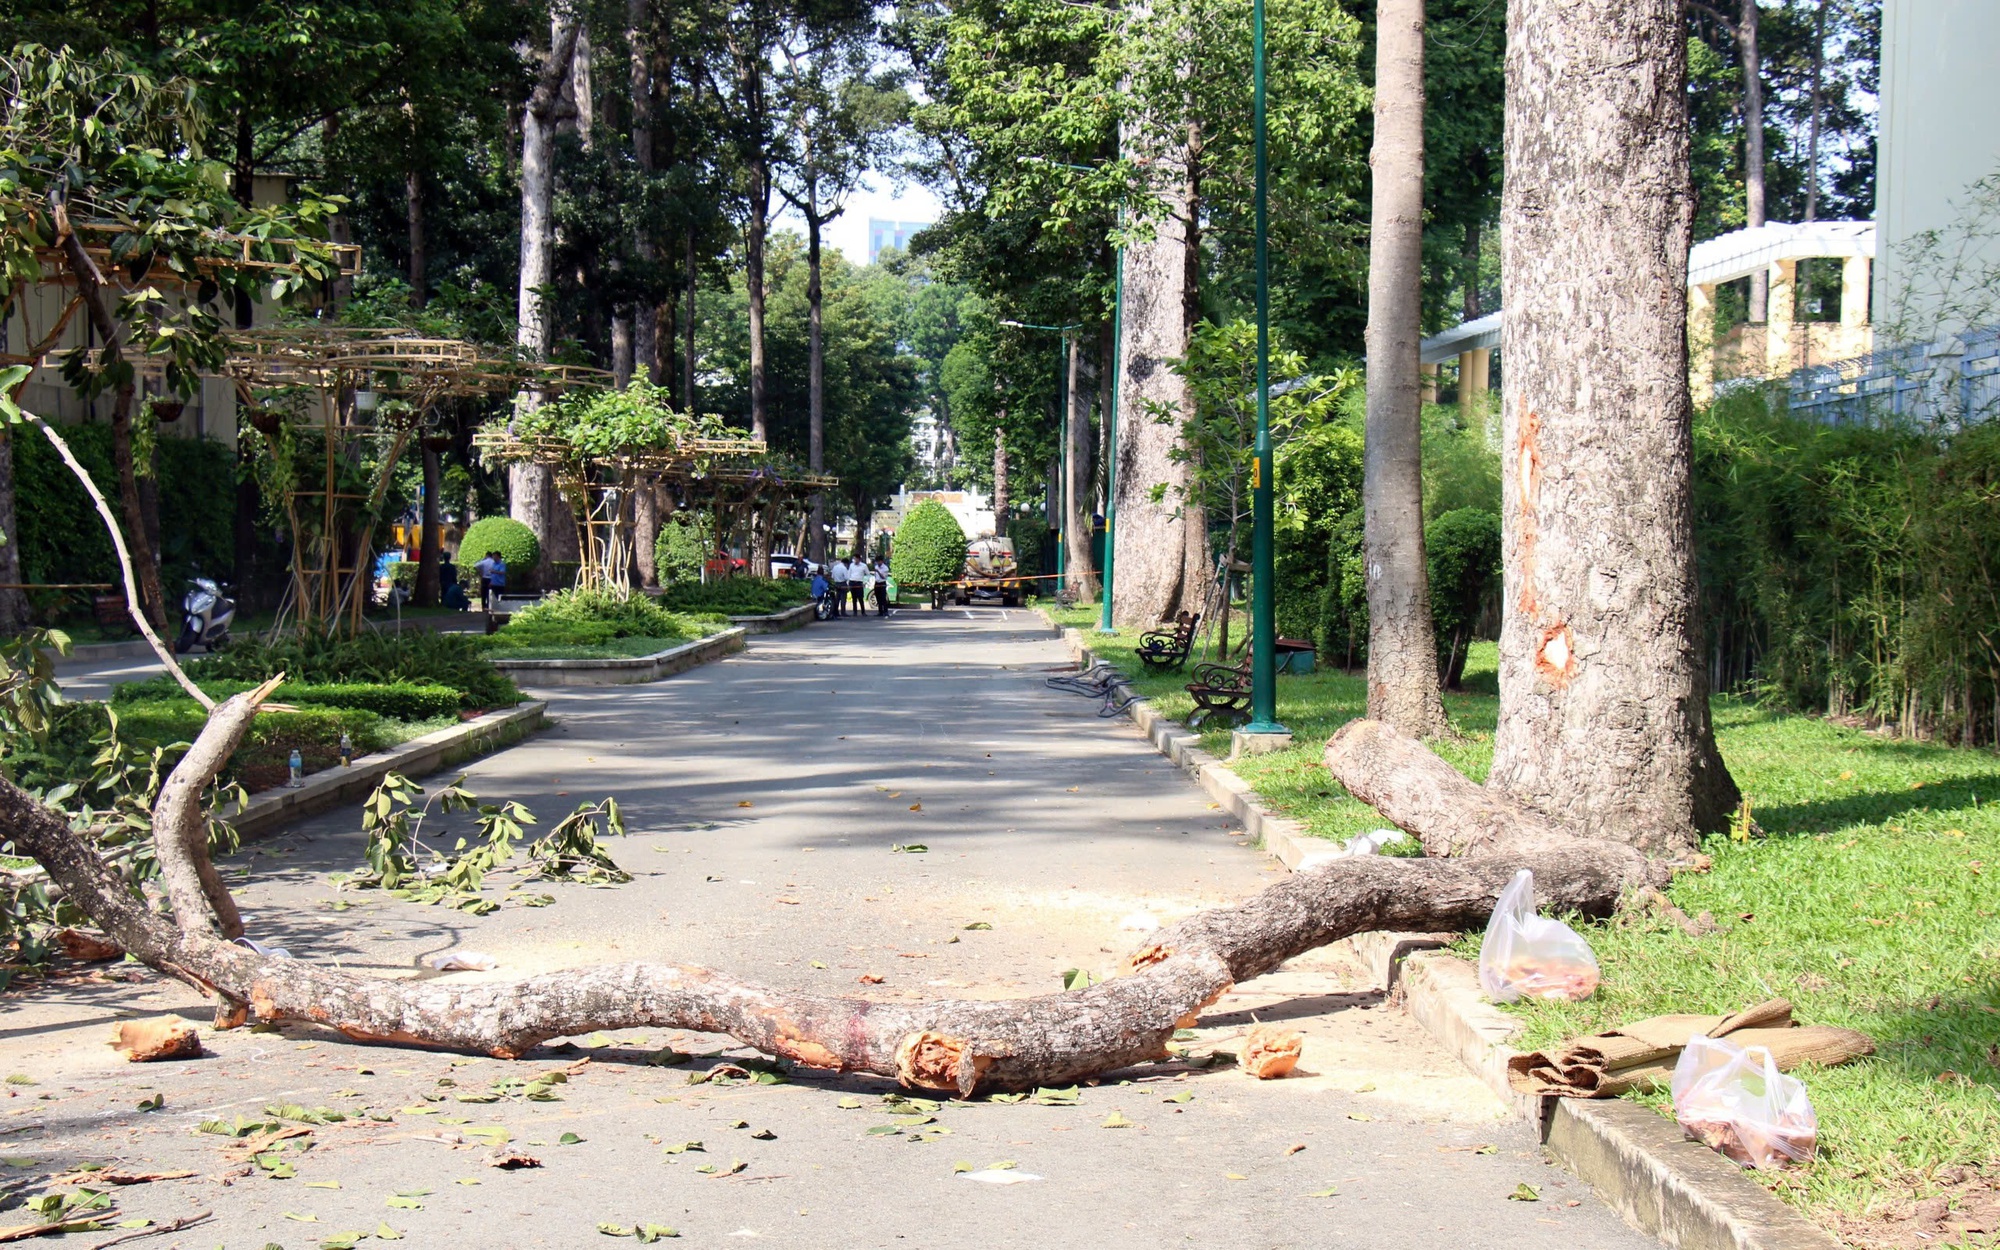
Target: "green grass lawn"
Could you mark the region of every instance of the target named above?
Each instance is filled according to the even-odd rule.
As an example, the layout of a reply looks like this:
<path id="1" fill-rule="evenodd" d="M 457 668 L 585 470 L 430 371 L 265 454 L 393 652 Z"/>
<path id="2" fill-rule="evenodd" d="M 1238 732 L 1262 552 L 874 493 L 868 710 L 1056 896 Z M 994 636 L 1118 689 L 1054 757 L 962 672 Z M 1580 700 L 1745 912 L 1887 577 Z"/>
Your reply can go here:
<path id="1" fill-rule="evenodd" d="M 1670 923 L 1635 916 L 1581 926 L 1603 964 L 1603 986 L 1584 1004 L 1520 1004 L 1524 1045 L 1537 1046 L 1657 1013 L 1726 1011 L 1773 996 L 1792 1000 L 1801 1021 L 1859 1028 L 1877 1040 L 1878 1054 L 1867 1060 L 1804 1074 L 1821 1124 L 1821 1156 L 1811 1167 L 1755 1176 L 1824 1223 L 1838 1215 L 1861 1216 L 1893 1199 L 1930 1195 L 1938 1168 L 2000 1160 L 2000 756 L 1987 752 L 1892 739 L 1723 697 L 1713 705 L 1721 749 L 1765 833 L 1742 844 L 1711 836 L 1712 871 L 1679 877 L 1669 894 L 1688 914 L 1712 913 L 1721 931 L 1693 938 Z M 1298 736 L 1297 747 L 1233 764 L 1268 802 L 1322 837 L 1347 837 L 1382 823 L 1371 809 L 1346 795 L 1318 761 L 1326 737 L 1366 704 L 1360 676 L 1323 672 L 1279 679 L 1279 719 Z M 1447 695 L 1447 707 L 1464 738 L 1441 753 L 1474 779 L 1484 779 L 1498 704 L 1493 644 L 1473 651 L 1464 695 Z M 1094 652 L 1132 673 L 1134 636 L 1096 636 L 1094 608 L 1053 614 L 1087 632 Z M 1185 674 L 1136 682 L 1169 715 L 1186 715 Z M 1204 735 L 1205 745 L 1227 749 L 1227 734 Z M 1460 949 L 1476 958 L 1478 935 L 1468 935 Z"/>

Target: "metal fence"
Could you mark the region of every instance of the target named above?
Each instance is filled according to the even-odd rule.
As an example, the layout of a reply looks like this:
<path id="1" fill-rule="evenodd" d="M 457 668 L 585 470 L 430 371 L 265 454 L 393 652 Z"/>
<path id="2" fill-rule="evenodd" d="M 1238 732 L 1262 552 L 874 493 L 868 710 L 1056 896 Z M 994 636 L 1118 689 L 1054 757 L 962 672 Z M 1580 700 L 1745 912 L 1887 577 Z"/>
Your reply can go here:
<path id="1" fill-rule="evenodd" d="M 1790 410 L 1830 424 L 1870 423 L 1882 420 L 1917 420 L 1948 429 L 2000 416 L 2000 327 L 1991 327 L 1931 343 L 1885 349 L 1866 356 L 1793 371 L 1788 384 Z"/>

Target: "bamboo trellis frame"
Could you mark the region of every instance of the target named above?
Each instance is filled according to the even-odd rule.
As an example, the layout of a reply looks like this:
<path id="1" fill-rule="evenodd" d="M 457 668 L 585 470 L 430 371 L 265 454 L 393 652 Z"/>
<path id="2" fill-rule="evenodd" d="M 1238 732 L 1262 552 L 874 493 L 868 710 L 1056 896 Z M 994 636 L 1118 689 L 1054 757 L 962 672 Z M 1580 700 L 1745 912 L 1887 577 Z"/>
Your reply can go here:
<path id="1" fill-rule="evenodd" d="M 358 631 L 370 584 L 373 527 L 402 451 L 440 403 L 450 399 L 506 396 L 526 389 L 548 395 L 574 386 L 608 383 L 608 373 L 571 366 L 549 366 L 501 357 L 459 340 L 426 337 L 400 330 L 305 327 L 235 333 L 226 372 L 234 379 L 240 400 L 300 430 L 316 430 L 321 441 L 321 482 L 314 490 L 295 480 L 287 485 L 284 505 L 292 536 L 292 581 L 278 616 L 280 625 L 294 612 L 301 629 Z M 369 438 L 385 440 L 374 479 L 366 493 L 342 489 L 342 466 L 356 463 L 359 443 Z M 408 408 L 378 421 L 364 418 L 357 396 L 369 392 L 400 397 Z M 314 397 L 288 411 L 263 407 L 258 390 Z"/>

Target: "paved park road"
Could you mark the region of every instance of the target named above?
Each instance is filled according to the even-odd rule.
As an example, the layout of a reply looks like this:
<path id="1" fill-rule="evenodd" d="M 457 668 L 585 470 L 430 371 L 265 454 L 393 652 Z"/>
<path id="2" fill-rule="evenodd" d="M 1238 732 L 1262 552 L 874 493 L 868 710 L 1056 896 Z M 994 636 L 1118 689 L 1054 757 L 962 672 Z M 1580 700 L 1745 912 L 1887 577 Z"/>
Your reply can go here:
<path id="1" fill-rule="evenodd" d="M 887 1082 L 799 1071 L 780 1085 L 689 1083 L 715 1061 L 648 1066 L 660 1049 L 713 1053 L 723 1040 L 662 1030 L 626 1030 L 541 1050 L 516 1063 L 360 1045 L 306 1027 L 207 1035 L 211 1058 L 130 1067 L 102 1043 L 119 1014 L 175 1010 L 204 1021 L 197 997 L 161 979 L 78 981 L 0 998 L 0 1069 L 37 1082 L 0 1086 L 0 1186 L 90 1162 L 197 1173 L 117 1190 L 123 1216 L 167 1220 L 206 1211 L 211 1221 L 142 1246 L 310 1247 L 385 1225 L 415 1247 L 609 1247 L 599 1224 L 673 1226 L 686 1246 L 925 1247 L 1649 1247 L 1577 1182 L 1542 1161 L 1531 1134 L 1399 1012 L 1345 987 L 1331 963 L 1310 956 L 1211 1007 L 1193 1049 L 1226 1048 L 1256 1018 L 1294 1021 L 1310 1038 L 1300 1077 L 1261 1084 L 1236 1071 L 1146 1067 L 1076 1092 L 1073 1104 L 974 1102 L 895 1106 Z M 607 792 L 624 802 L 633 834 L 612 848 L 637 879 L 619 888 L 549 885 L 556 902 L 478 917 L 333 888 L 327 877 L 361 858 L 354 812 L 329 813 L 236 858 L 253 938 L 353 969 L 409 977 L 426 954 L 477 950 L 499 959 L 499 976 L 633 957 L 713 964 L 776 986 L 875 996 L 1007 996 L 1055 991 L 1066 968 L 1110 972 L 1146 924 L 1245 896 L 1273 880 L 1274 867 L 1128 726 L 1096 720 L 1090 702 L 1043 688 L 1065 653 L 1031 614 L 993 611 L 847 620 L 753 642 L 746 654 L 655 684 L 556 695 L 558 727 L 474 767 L 467 783 L 487 798 L 517 797 L 548 818 Z M 232 1156 L 233 1138 L 195 1131 L 204 1120 L 258 1119 L 285 1104 L 342 1111 L 274 1170 Z M 495 1132 L 543 1166 L 511 1172 L 483 1166 Z M 524 1100 L 520 1078 L 566 1069 L 551 1101 Z M 1012 1185 L 964 1179 L 958 1167 L 1001 1164 Z"/>

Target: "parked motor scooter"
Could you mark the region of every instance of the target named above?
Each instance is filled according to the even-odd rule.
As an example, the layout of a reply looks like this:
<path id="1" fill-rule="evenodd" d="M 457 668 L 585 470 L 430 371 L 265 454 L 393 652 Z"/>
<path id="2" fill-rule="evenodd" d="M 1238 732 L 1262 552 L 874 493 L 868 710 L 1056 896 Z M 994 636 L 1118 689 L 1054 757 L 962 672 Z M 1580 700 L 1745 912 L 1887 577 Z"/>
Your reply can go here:
<path id="1" fill-rule="evenodd" d="M 199 644 L 211 653 L 223 649 L 227 645 L 237 606 L 235 600 L 224 595 L 224 588 L 209 578 L 194 576 L 191 580 L 183 601 L 184 623 L 174 645 L 176 653 L 186 653 Z"/>

